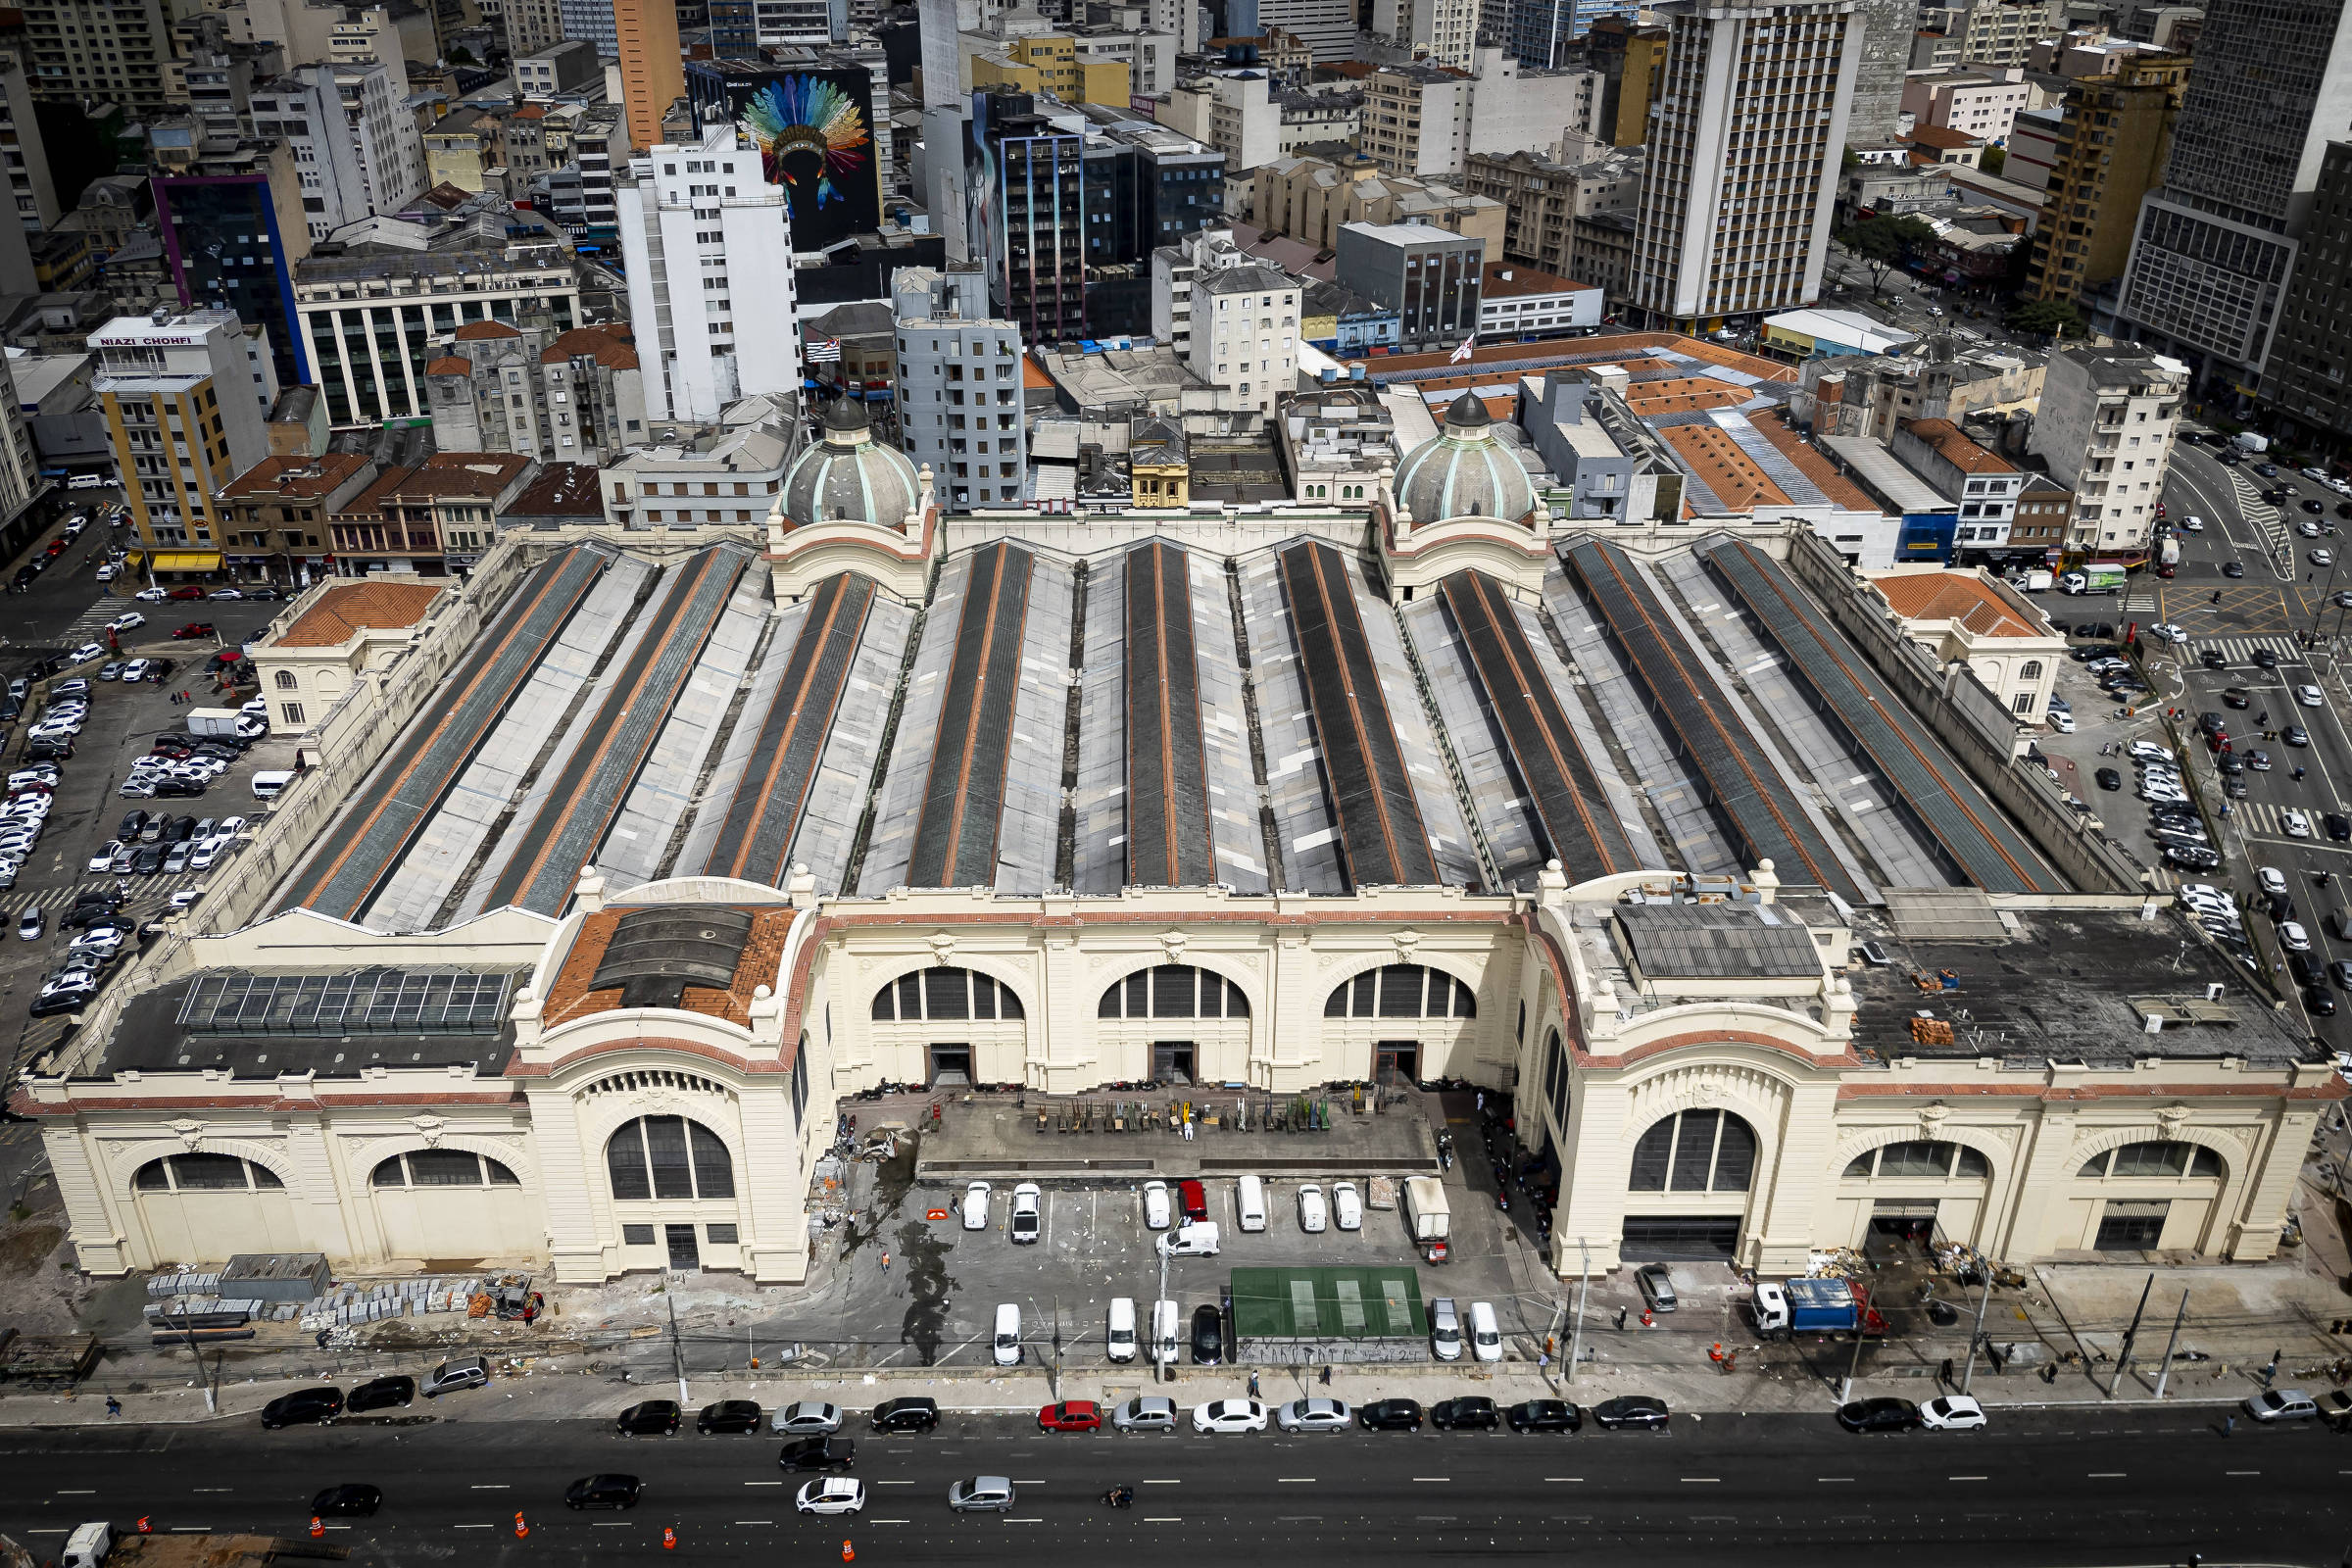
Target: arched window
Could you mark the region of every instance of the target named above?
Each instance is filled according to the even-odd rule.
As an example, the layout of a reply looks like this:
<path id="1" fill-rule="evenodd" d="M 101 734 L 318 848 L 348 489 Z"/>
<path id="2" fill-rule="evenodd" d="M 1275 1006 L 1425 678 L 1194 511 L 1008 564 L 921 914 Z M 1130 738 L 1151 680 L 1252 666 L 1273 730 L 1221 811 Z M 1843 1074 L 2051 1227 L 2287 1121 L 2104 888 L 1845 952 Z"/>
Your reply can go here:
<path id="1" fill-rule="evenodd" d="M 2029 661 L 2021 666 L 2019 678 L 2027 680 L 2031 680 L 2038 678 L 2042 672 L 2042 665 L 2040 661 Z"/>
<path id="2" fill-rule="evenodd" d="M 133 1189 L 144 1192 L 239 1191 L 283 1190 L 282 1180 L 268 1167 L 231 1155 L 216 1153 L 184 1153 L 151 1160 L 134 1174 Z"/>
<path id="3" fill-rule="evenodd" d="M 905 975 L 874 994 L 872 1018 L 883 1021 L 958 1021 L 970 1019 L 1023 1020 L 1025 1013 L 1015 993 L 992 978 L 961 967 L 934 967 Z"/>
<path id="4" fill-rule="evenodd" d="M 1570 1101 L 1570 1069 L 1559 1032 L 1547 1029 L 1544 1045 L 1544 1082 L 1545 1099 L 1552 1110 L 1556 1126 L 1564 1131 L 1568 1127 Z"/>
<path id="5" fill-rule="evenodd" d="M 1844 1170 L 1843 1179 L 1949 1178 L 1980 1179 L 1989 1176 L 1989 1163 L 1982 1152 L 1952 1142 L 1901 1142 L 1867 1152 L 1853 1159 Z"/>
<path id="6" fill-rule="evenodd" d="M 1746 1192 L 1751 1182 L 1757 1147 L 1753 1129 L 1739 1115 L 1715 1109 L 1682 1111 L 1654 1123 L 1642 1137 L 1634 1152 L 1628 1190 L 1636 1192 Z"/>
<path id="7" fill-rule="evenodd" d="M 393 1155 L 380 1162 L 371 1173 L 371 1185 L 378 1188 L 519 1186 L 518 1178 L 506 1164 L 467 1151 L 428 1149 Z"/>
<path id="8" fill-rule="evenodd" d="M 283 690 L 296 690 L 299 684 L 297 675 L 292 670 L 280 669 L 274 672 L 274 681 L 277 688 Z"/>
<path id="9" fill-rule="evenodd" d="M 1438 970 L 1419 965 L 1397 963 L 1361 974 L 1334 989 L 1326 1000 L 1325 1017 L 1383 1018 L 1446 1017 L 1475 1018 L 1475 997 L 1470 987 Z"/>
<path id="10" fill-rule="evenodd" d="M 1216 973 L 1191 965 L 1162 965 L 1133 973 L 1108 987 L 1100 997 L 1098 1018 L 1247 1018 L 1250 1014 L 1249 1004 L 1239 987 Z"/>
<path id="11" fill-rule="evenodd" d="M 2222 1177 L 2224 1168 L 2217 1152 L 2202 1146 L 2170 1141 L 2134 1143 L 2095 1155 L 2081 1168 L 2079 1176 L 2085 1179 L 2123 1178 Z"/>
<path id="12" fill-rule="evenodd" d="M 732 1199 L 735 1195 L 730 1156 L 721 1139 L 701 1124 L 676 1116 L 649 1116 L 630 1121 L 616 1130 L 607 1145 L 608 1173 L 614 1200 L 657 1200 Z"/>

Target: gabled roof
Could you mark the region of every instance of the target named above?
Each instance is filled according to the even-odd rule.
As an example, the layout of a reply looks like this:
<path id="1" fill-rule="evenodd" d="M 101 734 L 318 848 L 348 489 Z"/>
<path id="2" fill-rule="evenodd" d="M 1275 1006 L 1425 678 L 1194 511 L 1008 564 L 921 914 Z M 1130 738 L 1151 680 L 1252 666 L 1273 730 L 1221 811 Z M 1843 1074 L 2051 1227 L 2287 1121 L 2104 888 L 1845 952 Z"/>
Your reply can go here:
<path id="1" fill-rule="evenodd" d="M 1907 620 L 1955 621 L 1981 637 L 2048 637 L 2056 635 L 2045 627 L 2034 627 L 1974 571 L 1934 571 L 1871 574 L 1871 581 L 1897 614 Z"/>
<path id="2" fill-rule="evenodd" d="M 401 629 L 420 622 L 443 590 L 441 586 L 368 581 L 328 587 L 318 600 L 269 645 L 275 648 L 328 648 L 342 646 L 365 629 Z"/>
<path id="3" fill-rule="evenodd" d="M 484 319 L 465 323 L 456 329 L 452 336 L 457 340 L 467 341 L 485 340 L 517 337 L 521 335 L 518 329 L 509 324 L 493 319 Z"/>
<path id="4" fill-rule="evenodd" d="M 592 358 L 602 367 L 612 369 L 633 369 L 639 368 L 639 360 L 631 343 L 605 326 L 573 328 L 559 335 L 541 354 L 542 363 L 561 363 L 576 358 Z"/>

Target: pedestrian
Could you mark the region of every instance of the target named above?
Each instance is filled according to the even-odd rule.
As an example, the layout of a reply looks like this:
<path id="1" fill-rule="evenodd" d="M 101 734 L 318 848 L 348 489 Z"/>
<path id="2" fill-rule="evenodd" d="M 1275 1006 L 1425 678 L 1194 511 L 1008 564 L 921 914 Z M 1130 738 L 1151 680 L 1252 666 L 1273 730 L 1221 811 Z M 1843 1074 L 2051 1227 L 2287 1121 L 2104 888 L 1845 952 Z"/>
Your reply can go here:
<path id="1" fill-rule="evenodd" d="M 1540 1374 L 1547 1372 L 1550 1357 L 1547 1350 L 1540 1350 L 1539 1357 L 1539 1368 Z"/>
<path id="2" fill-rule="evenodd" d="M 1625 1329 L 1628 1316 L 1628 1308 L 1622 1306 L 1617 1311 L 1615 1321 L 1615 1328 L 1621 1332 Z"/>
<path id="3" fill-rule="evenodd" d="M 1332 1379 L 1332 1368 L 1328 1363 L 1320 1367 L 1319 1381 L 1322 1386 L 1330 1386 Z"/>
<path id="4" fill-rule="evenodd" d="M 891 1263 L 891 1255 L 886 1250 L 881 1256 L 881 1264 L 882 1272 L 887 1276 L 890 1271 Z"/>
<path id="5" fill-rule="evenodd" d="M 1475 1109 L 1483 1114 L 1485 1107 L 1485 1097 L 1483 1089 L 1476 1092 L 1475 1101 Z"/>
<path id="6" fill-rule="evenodd" d="M 2222 1435 L 2227 1439 L 2233 1435 L 2235 1419 L 2234 1414 L 2225 1415 L 2225 1423 Z"/>
<path id="7" fill-rule="evenodd" d="M 122 1412 L 122 1404 L 118 1397 L 110 1394 L 106 1400 L 107 1413 L 110 1418 L 119 1417 Z"/>
<path id="8" fill-rule="evenodd" d="M 1258 1374 L 1253 1371 L 1249 1378 L 1249 1396 L 1253 1400 L 1258 1398 L 1260 1391 Z"/>

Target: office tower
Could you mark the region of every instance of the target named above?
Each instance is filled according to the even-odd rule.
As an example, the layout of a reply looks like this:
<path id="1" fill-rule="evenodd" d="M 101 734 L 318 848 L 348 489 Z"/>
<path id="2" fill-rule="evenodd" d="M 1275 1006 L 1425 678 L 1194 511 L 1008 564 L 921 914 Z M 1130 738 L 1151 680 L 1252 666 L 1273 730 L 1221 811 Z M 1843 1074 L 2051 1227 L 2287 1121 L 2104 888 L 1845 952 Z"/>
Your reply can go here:
<path id="1" fill-rule="evenodd" d="M 2197 381 L 2250 386 L 2263 369 L 2328 140 L 2352 122 L 2352 38 L 2347 38 L 2345 0 L 2215 0 L 2198 36 L 2161 189 L 2145 200 L 2117 313 L 2141 342 L 2171 348 L 2191 363 Z"/>
<path id="2" fill-rule="evenodd" d="M 1675 0 L 1660 9 L 1670 30 L 1664 83 L 1647 141 L 1629 286 L 1630 301 L 1654 321 L 1710 328 L 1723 318 L 1789 308 L 1817 298 L 1861 36 L 1850 0 L 1806 0 L 1785 5 L 1759 0 Z"/>
<path id="3" fill-rule="evenodd" d="M 55 224 L 61 213 L 22 54 L 0 51 L 0 145 L 6 148 L 5 172 L 14 209 L 24 228 L 40 233 Z"/>
<path id="4" fill-rule="evenodd" d="M 662 119 L 685 89 L 675 8 L 670 0 L 612 0 L 625 114 L 633 146 L 650 148 L 662 143 Z"/>
<path id="5" fill-rule="evenodd" d="M 253 142 L 186 165 L 187 172 L 156 175 L 152 180 L 159 236 L 182 305 L 220 307 L 266 331 L 277 382 L 291 386 L 314 379 L 294 305 L 290 269 L 311 251 L 297 166 L 286 142 Z"/>
<path id="6" fill-rule="evenodd" d="M 946 271 L 907 267 L 893 278 L 899 349 L 895 383 L 904 450 L 915 465 L 932 468 L 941 504 L 955 511 L 1018 504 L 1027 481 L 1026 434 L 1022 407 L 1022 343 L 1013 321 L 990 314 L 985 280 L 977 268 Z"/>
<path id="7" fill-rule="evenodd" d="M 1479 35 L 1480 8 L 1476 0 L 1371 0 L 1369 29 L 1389 38 L 1397 49 L 1411 49 L 1413 57 L 1441 67 L 1469 68 Z"/>
<path id="8" fill-rule="evenodd" d="M 2352 362 L 2352 320 L 2345 304 L 2352 299 L 2352 144 L 2340 141 L 2328 145 L 2303 239 L 2304 247 L 2266 364 L 2260 394 L 2278 413 L 2307 430 L 2340 441 L 2352 432 L 2352 398 L 2344 380 L 2344 367 Z"/>
<path id="9" fill-rule="evenodd" d="M 1629 17 L 1604 17 L 1595 21 L 1586 38 L 1587 64 L 1603 77 L 1602 97 L 1595 132 L 1617 147 L 1640 147 L 1645 142 L 1648 109 L 1656 102 L 1664 77 L 1664 68 L 1670 33 L 1666 27 L 1642 24 Z"/>
<path id="10" fill-rule="evenodd" d="M 1880 145 L 1895 139 L 1906 74 L 1919 25 L 1918 0 L 1854 0 L 1849 27 L 1859 33 L 1860 55 L 1856 68 L 1844 137 L 1845 144 L 1860 146 Z"/>
<path id="11" fill-rule="evenodd" d="M 275 80 L 256 83 L 251 98 L 251 113 L 259 134 L 283 136 L 293 151 L 302 189 L 307 228 L 313 240 L 359 219 L 401 212 L 425 190 L 422 145 L 416 119 L 406 109 L 387 67 L 370 61 L 344 66 L 307 65 Z"/>
<path id="12" fill-rule="evenodd" d="M 1257 0 L 1254 25 L 1245 30 L 1252 36 L 1276 29 L 1296 35 L 1306 43 L 1316 64 L 1351 60 L 1357 31 L 1354 0 Z"/>
<path id="13" fill-rule="evenodd" d="M 151 317 L 121 317 L 90 336 L 88 344 L 99 360 L 92 387 L 102 404 L 127 504 L 142 546 L 197 550 L 205 555 L 165 569 L 219 570 L 224 537 L 215 496 L 229 480 L 269 456 L 264 410 L 276 391 L 268 361 L 256 355 L 242 324 L 231 311 L 205 310 L 177 313 L 160 310 Z"/>
<path id="14" fill-rule="evenodd" d="M 139 115 L 165 109 L 171 101 L 166 67 L 174 59 L 170 17 L 161 0 L 130 0 L 126 5 L 108 0 L 37 0 L 22 7 L 31 91 L 38 97 L 75 102 L 94 101 L 121 103 Z"/>
<path id="15" fill-rule="evenodd" d="M 2143 198 L 2161 180 L 2189 65 L 2186 56 L 2145 54 L 2123 65 L 2116 74 L 2070 81 L 2052 145 L 2045 192 L 2023 295 L 2029 299 L 2073 300 L 2115 281 L 2126 270 Z"/>
<path id="16" fill-rule="evenodd" d="M 783 188 L 763 181 L 760 154 L 729 125 L 718 125 L 698 143 L 658 145 L 634 159 L 615 192 L 632 321 L 637 324 L 647 416 L 654 420 L 710 421 L 740 397 L 763 393 L 799 394 L 802 376 L 791 225 Z"/>
<path id="17" fill-rule="evenodd" d="M 557 0 L 557 10 L 562 29 L 558 38 L 538 46 L 544 48 L 555 42 L 577 40 L 592 43 L 601 59 L 618 58 L 618 44 L 614 0 Z M 507 0 L 511 9 L 516 0 Z"/>
<path id="18" fill-rule="evenodd" d="M 973 163 L 968 172 L 968 244 L 988 277 L 993 310 L 1014 320 L 1027 344 L 1057 344 L 1084 337 L 1087 219 L 1084 137 L 1079 131 L 1063 128 L 1039 113 L 1028 94 L 998 92 L 972 95 Z"/>

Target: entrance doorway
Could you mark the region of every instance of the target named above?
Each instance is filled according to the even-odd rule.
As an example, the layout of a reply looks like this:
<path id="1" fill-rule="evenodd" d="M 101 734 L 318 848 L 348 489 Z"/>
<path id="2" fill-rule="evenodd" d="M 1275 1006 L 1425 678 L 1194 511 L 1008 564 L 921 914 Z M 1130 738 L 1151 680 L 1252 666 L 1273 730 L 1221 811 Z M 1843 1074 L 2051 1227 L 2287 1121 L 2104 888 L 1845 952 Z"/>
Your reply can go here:
<path id="1" fill-rule="evenodd" d="M 1737 1251 L 1740 1222 L 1738 1217 L 1687 1216 L 1665 1216 L 1626 1219 L 1620 1255 L 1631 1261 L 1682 1261 L 1716 1260 L 1732 1257 Z"/>
<path id="2" fill-rule="evenodd" d="M 700 1266 L 696 1228 L 693 1224 L 665 1224 L 664 1229 L 668 1257 L 668 1267 L 674 1270 L 699 1270 Z"/>
<path id="3" fill-rule="evenodd" d="M 971 1082 L 971 1051 L 968 1044 L 935 1045 L 929 1048 L 930 1083 L 933 1088 L 950 1087 L 967 1087 Z"/>
<path id="4" fill-rule="evenodd" d="M 2133 1201 L 2109 1200 L 2103 1209 L 2094 1244 L 2095 1250 L 2101 1251 L 2142 1251 L 2158 1249 L 2169 1210 L 2169 1200 Z"/>
<path id="5" fill-rule="evenodd" d="M 1417 1079 L 1418 1046 L 1413 1042 L 1378 1042 L 1375 1051 L 1375 1081 L 1384 1088 L 1395 1087 L 1399 1081 Z"/>
<path id="6" fill-rule="evenodd" d="M 1873 1205 L 1865 1250 L 1872 1257 L 1912 1254 L 1927 1248 L 1935 1231 L 1938 1204 L 1933 1200 L 1880 1200 Z"/>
<path id="7" fill-rule="evenodd" d="M 1163 1084 L 1188 1085 L 1193 1082 L 1196 1068 L 1196 1046 L 1190 1042 L 1155 1042 L 1152 1047 L 1152 1077 Z"/>

